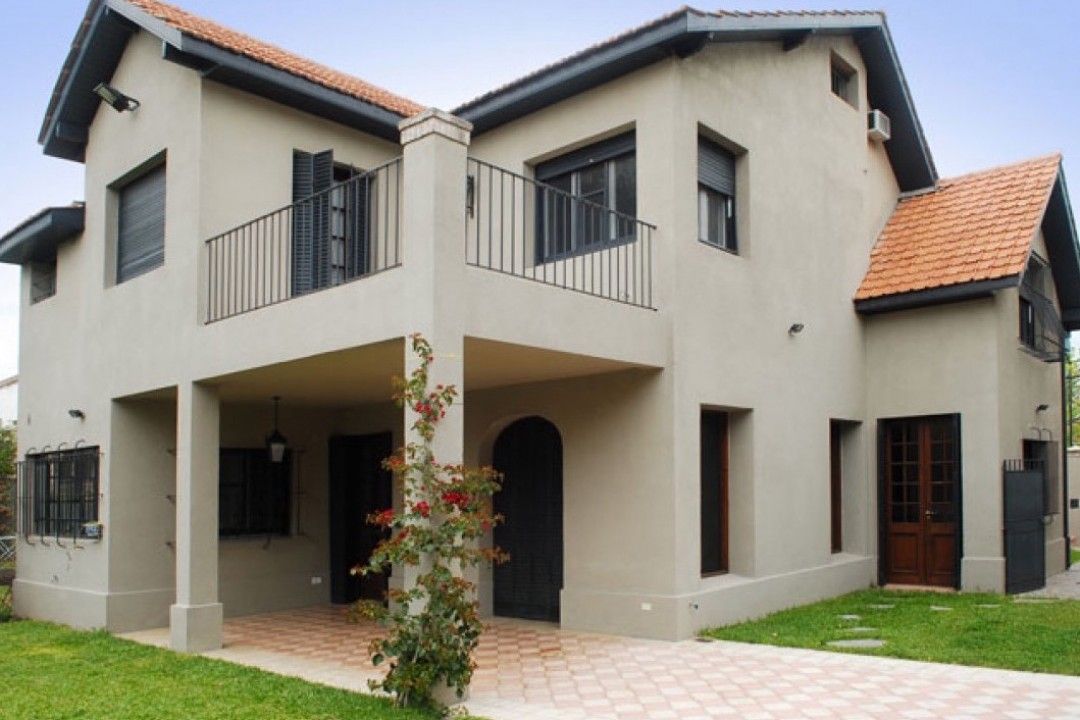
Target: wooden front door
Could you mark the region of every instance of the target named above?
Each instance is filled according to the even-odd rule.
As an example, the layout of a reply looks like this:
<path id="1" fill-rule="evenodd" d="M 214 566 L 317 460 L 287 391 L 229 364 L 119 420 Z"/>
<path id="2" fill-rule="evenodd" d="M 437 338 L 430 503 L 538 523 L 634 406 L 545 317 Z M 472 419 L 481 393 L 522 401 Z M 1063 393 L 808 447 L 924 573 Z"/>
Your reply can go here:
<path id="1" fill-rule="evenodd" d="M 494 509 L 506 519 L 494 529 L 494 543 L 511 556 L 509 562 L 495 566 L 493 571 L 494 591 L 494 611 L 496 615 L 557 622 L 560 618 L 560 594 L 563 584 L 563 513 L 562 444 L 558 430 L 549 422 L 537 416 L 515 421 L 500 434 L 494 445 L 493 466 L 503 475 L 502 488 L 494 497 Z"/>
<path id="2" fill-rule="evenodd" d="M 350 603 L 359 599 L 384 600 L 388 584 L 386 574 L 360 576 L 351 574 L 351 568 L 366 563 L 385 532 L 366 521 L 368 515 L 392 507 L 392 475 L 382 467 L 382 461 L 393 452 L 391 432 L 368 435 L 331 437 L 329 444 L 329 461 L 330 566 L 331 598 L 333 603 Z"/>
<path id="3" fill-rule="evenodd" d="M 884 467 L 883 497 L 884 547 L 882 556 L 885 581 L 891 583 L 956 587 L 958 578 L 960 477 L 958 421 L 955 416 L 927 418 L 913 418 L 889 421 L 885 424 L 883 441 Z"/>

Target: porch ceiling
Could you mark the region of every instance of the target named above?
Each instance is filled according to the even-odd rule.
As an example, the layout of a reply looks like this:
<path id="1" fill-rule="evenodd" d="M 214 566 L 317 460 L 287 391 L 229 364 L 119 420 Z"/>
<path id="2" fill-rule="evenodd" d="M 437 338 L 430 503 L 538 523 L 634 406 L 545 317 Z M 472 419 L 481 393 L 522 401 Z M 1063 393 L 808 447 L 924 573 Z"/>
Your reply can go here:
<path id="1" fill-rule="evenodd" d="M 465 386 L 468 391 L 511 385 L 608 373 L 642 366 L 613 360 L 477 338 L 465 338 Z"/>

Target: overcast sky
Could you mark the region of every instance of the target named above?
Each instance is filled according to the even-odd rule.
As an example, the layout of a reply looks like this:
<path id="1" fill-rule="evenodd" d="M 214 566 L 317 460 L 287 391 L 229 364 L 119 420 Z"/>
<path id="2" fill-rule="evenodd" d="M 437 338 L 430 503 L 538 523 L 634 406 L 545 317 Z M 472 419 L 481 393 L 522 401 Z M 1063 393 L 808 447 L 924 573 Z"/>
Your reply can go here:
<path id="1" fill-rule="evenodd" d="M 681 0 L 546 0 L 542 2 L 393 0 L 179 0 L 186 9 L 353 74 L 424 104 L 446 109 L 552 61 L 676 8 Z M 948 176 L 1059 150 L 1063 152 L 1073 186 L 1074 208 L 1080 195 L 1080 66 L 1080 4 L 1077 0 L 973 1 L 884 0 L 880 2 L 847 2 L 846 7 L 884 9 L 939 171 Z M 42 114 L 86 3 L 75 0 L 4 0 L 5 20 L 0 26 L 0 67 L 6 69 L 0 102 L 0 234 L 43 207 L 82 199 L 82 165 L 43 156 L 36 141 Z M 0 379 L 17 371 L 18 309 L 18 269 L 0 264 Z M 725 5 L 727 9 L 827 9 L 845 2 L 740 1 Z"/>

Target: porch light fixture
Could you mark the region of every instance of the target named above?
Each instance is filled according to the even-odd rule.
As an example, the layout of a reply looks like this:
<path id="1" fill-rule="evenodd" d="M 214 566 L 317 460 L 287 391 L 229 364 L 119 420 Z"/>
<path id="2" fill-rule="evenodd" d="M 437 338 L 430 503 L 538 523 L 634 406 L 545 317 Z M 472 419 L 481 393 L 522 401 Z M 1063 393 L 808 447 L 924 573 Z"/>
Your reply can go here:
<path id="1" fill-rule="evenodd" d="M 278 415 L 280 396 L 273 396 L 274 410 L 274 428 L 271 434 L 266 438 L 266 442 L 269 453 L 269 458 L 272 463 L 279 464 L 283 462 L 287 443 L 286 438 L 282 435 L 278 429 Z"/>
<path id="2" fill-rule="evenodd" d="M 1036 413 L 1040 413 L 1045 412 L 1049 409 L 1049 405 L 1044 403 L 1040 404 L 1036 407 Z"/>
<path id="3" fill-rule="evenodd" d="M 800 323 L 793 323 L 788 329 L 788 335 L 792 336 L 796 335 L 802 332 L 804 328 L 804 324 Z"/>
<path id="4" fill-rule="evenodd" d="M 93 91 L 99 98 L 118 112 L 132 111 L 140 107 L 141 103 L 137 100 L 127 95 L 108 84 L 103 82 L 94 87 Z"/>
<path id="5" fill-rule="evenodd" d="M 82 410 L 78 409 L 68 409 L 68 414 L 72 419 L 85 420 L 85 414 Z"/>

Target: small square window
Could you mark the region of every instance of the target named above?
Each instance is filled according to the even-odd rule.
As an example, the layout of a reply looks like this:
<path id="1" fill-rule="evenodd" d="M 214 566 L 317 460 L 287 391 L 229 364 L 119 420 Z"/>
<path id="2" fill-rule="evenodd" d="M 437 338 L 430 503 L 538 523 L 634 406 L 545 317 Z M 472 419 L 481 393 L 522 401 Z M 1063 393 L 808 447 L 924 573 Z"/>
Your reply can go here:
<path id="1" fill-rule="evenodd" d="M 35 262 L 30 265 L 30 304 L 36 303 L 56 295 L 56 281 L 57 269 L 56 258 L 47 261 Z"/>
<path id="2" fill-rule="evenodd" d="M 857 72 L 852 66 L 834 54 L 831 58 L 831 89 L 833 94 L 842 99 L 853 107 L 858 107 L 858 91 Z"/>

